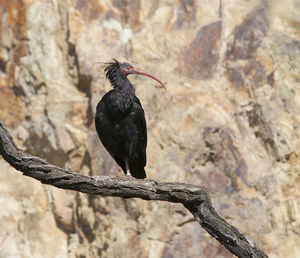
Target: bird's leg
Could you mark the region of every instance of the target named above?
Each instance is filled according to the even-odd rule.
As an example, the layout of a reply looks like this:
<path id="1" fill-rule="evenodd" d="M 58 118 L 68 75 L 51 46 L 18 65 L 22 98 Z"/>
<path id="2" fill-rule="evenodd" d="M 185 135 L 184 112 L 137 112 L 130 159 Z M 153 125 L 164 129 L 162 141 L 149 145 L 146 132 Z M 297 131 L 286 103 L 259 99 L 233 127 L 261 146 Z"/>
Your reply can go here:
<path id="1" fill-rule="evenodd" d="M 126 157 L 125 161 L 126 171 L 126 176 L 130 179 L 132 179 L 133 178 L 130 172 L 128 159 Z"/>

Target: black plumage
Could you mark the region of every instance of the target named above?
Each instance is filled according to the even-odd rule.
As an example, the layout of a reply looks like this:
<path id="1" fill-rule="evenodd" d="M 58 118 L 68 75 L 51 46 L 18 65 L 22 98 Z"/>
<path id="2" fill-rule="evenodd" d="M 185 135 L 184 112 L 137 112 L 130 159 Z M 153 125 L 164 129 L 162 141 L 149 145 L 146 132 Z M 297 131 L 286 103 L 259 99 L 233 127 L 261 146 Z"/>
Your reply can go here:
<path id="1" fill-rule="evenodd" d="M 126 62 L 121 63 L 114 59 L 105 69 L 106 77 L 112 85 L 113 89 L 106 93 L 97 105 L 96 112 L 95 123 L 97 132 L 102 143 L 107 150 L 117 163 L 122 169 L 126 175 L 138 178 L 146 178 L 145 168 L 146 161 L 147 132 L 144 111 L 138 98 L 136 97 L 134 88 L 126 76 L 134 73 L 144 75 L 156 80 L 164 87 L 164 85 L 156 78 L 139 69 L 134 68 L 132 65 Z"/>

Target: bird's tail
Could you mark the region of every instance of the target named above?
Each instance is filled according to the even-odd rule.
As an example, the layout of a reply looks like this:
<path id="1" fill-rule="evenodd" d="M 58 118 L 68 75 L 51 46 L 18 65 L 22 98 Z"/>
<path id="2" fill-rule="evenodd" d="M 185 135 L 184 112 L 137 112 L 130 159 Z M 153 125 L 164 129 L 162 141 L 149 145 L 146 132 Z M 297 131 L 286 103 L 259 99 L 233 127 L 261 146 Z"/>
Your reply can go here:
<path id="1" fill-rule="evenodd" d="M 146 174 L 145 170 L 143 166 L 133 164 L 129 164 L 130 172 L 133 177 L 140 179 L 142 179 L 146 178 Z"/>

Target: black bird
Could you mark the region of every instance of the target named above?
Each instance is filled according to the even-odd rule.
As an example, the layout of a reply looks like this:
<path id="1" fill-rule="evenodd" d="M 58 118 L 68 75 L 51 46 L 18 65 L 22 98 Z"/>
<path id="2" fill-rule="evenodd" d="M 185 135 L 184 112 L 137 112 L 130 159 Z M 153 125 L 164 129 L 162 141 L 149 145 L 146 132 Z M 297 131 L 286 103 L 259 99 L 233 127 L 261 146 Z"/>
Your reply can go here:
<path id="1" fill-rule="evenodd" d="M 157 81 L 165 88 L 162 82 L 153 76 L 139 69 L 135 68 L 127 62 L 118 62 L 115 58 L 112 62 L 108 63 L 104 70 L 107 78 L 110 82 L 113 89 L 106 93 L 97 105 L 96 112 L 95 123 L 97 132 L 102 143 L 106 149 L 122 169 L 126 175 L 141 179 L 146 178 L 146 174 L 144 168 L 146 164 L 146 157 L 147 135 L 145 116 L 144 111 L 139 100 L 135 94 L 135 89 L 126 76 L 133 74 L 138 74 L 147 76 Z"/>

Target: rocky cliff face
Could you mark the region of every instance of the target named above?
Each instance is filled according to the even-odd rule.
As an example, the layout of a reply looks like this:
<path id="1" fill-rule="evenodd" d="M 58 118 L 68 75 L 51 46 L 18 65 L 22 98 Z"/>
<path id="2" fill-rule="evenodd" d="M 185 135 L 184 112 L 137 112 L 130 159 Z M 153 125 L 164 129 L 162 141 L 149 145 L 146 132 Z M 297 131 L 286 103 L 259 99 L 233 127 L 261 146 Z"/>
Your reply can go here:
<path id="1" fill-rule="evenodd" d="M 149 179 L 192 183 L 207 189 L 218 212 L 258 244 L 272 257 L 295 257 L 300 254 L 300 75 L 300 4 L 299 0 L 211 1 L 166 1 L 28 0 L 1 0 L 0 6 L 0 118 L 8 128 L 21 148 L 54 164 L 90 175 L 124 176 L 98 140 L 93 123 L 96 104 L 104 93 L 110 89 L 109 83 L 103 78 L 102 63 L 114 58 L 125 59 L 153 74 L 166 83 L 168 90 L 164 91 L 149 79 L 136 76 L 130 77 L 145 110 L 149 137 L 147 173 Z M 90 196 L 43 185 L 19 174 L 0 159 L 0 229 L 0 257 L 233 257 L 230 253 L 204 231 L 182 206 L 166 203 Z"/>

